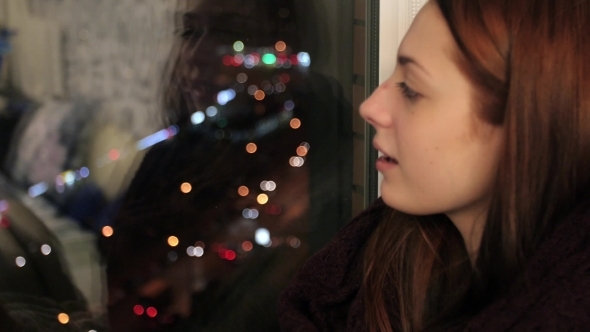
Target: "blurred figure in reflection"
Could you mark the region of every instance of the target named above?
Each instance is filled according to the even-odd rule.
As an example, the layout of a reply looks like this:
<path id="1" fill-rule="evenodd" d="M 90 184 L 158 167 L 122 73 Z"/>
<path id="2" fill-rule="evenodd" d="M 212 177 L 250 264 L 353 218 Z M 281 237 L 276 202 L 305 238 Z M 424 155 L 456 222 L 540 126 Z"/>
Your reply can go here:
<path id="1" fill-rule="evenodd" d="M 177 17 L 178 44 L 173 51 L 164 101 L 171 139 L 155 146 L 146 156 L 131 185 L 121 209 L 113 222 L 113 235 L 104 241 L 108 251 L 109 316 L 112 331 L 277 331 L 276 305 L 279 294 L 293 273 L 314 249 L 322 245 L 333 233 L 314 236 L 328 224 L 337 225 L 348 218 L 348 214 L 336 215 L 336 211 L 346 211 L 344 193 L 339 180 L 349 169 L 341 154 L 351 150 L 349 138 L 338 131 L 340 119 L 347 111 L 338 94 L 338 87 L 310 70 L 313 50 L 305 50 L 299 13 L 303 11 L 311 18 L 311 2 L 286 0 L 184 0 L 179 3 Z"/>

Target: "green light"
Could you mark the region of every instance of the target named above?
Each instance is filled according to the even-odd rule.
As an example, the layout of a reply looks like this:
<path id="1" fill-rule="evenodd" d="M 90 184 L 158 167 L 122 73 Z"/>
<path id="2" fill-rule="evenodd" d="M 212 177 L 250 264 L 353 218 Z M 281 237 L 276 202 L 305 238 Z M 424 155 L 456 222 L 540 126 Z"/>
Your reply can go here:
<path id="1" fill-rule="evenodd" d="M 244 50 L 244 46 L 243 42 L 239 41 L 236 41 L 233 45 L 233 47 L 236 52 L 240 52 Z"/>
<path id="2" fill-rule="evenodd" d="M 275 64 L 276 60 L 277 60 L 275 55 L 270 53 L 268 54 L 263 55 L 262 59 L 263 63 L 268 64 L 266 65 L 271 65 Z"/>

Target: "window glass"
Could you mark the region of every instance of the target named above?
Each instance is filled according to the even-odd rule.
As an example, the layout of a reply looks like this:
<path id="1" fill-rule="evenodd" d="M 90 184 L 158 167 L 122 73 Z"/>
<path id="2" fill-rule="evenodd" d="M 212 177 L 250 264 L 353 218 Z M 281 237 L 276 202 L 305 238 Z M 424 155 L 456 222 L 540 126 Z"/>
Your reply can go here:
<path id="1" fill-rule="evenodd" d="M 2 0 L 0 6 L 0 325 L 19 331 L 277 331 L 276 302 L 281 291 L 305 260 L 329 241 L 347 221 L 364 207 L 365 137 L 363 122 L 355 113 L 364 96 L 365 64 L 365 1 L 292 0 Z"/>

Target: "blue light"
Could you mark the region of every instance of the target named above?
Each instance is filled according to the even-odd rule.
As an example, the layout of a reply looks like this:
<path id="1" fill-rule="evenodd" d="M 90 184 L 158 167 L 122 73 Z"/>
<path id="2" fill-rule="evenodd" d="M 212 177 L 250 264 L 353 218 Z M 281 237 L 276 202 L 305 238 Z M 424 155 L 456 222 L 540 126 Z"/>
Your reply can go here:
<path id="1" fill-rule="evenodd" d="M 309 67 L 311 63 L 311 59 L 309 54 L 305 52 L 300 52 L 299 54 L 298 52 L 297 58 L 301 66 L 308 67 Z"/>
<path id="2" fill-rule="evenodd" d="M 44 182 L 37 184 L 29 188 L 28 192 L 29 196 L 34 198 L 39 196 L 45 193 L 48 189 L 48 185 Z"/>
<path id="3" fill-rule="evenodd" d="M 285 102 L 284 106 L 286 110 L 291 111 L 294 109 L 295 105 L 293 101 L 289 100 Z"/>
<path id="4" fill-rule="evenodd" d="M 168 130 L 169 129 L 163 129 L 154 134 L 148 136 L 141 140 L 137 142 L 137 146 L 136 144 L 138 150 L 143 150 L 154 145 L 163 141 L 169 138 L 170 134 Z"/>
<path id="5" fill-rule="evenodd" d="M 8 210 L 8 202 L 5 201 L 5 200 L 1 200 L 3 201 L 0 201 L 0 213 L 4 212 Z"/>
<path id="6" fill-rule="evenodd" d="M 201 124 L 205 119 L 205 115 L 203 112 L 200 111 L 194 112 L 191 117 L 191 122 L 195 125 Z"/>
<path id="7" fill-rule="evenodd" d="M 216 108 L 217 107 L 211 106 L 207 108 L 206 111 L 207 116 L 212 117 L 216 116 L 218 113 L 218 109 Z"/>
<path id="8" fill-rule="evenodd" d="M 86 167 L 82 167 L 80 170 L 80 176 L 81 174 L 82 178 L 86 178 L 89 177 L 90 173 L 90 170 Z"/>
<path id="9" fill-rule="evenodd" d="M 218 93 L 217 100 L 220 106 L 221 105 L 225 105 L 236 97 L 236 91 L 232 89 L 227 89 L 229 90 L 225 90 Z"/>

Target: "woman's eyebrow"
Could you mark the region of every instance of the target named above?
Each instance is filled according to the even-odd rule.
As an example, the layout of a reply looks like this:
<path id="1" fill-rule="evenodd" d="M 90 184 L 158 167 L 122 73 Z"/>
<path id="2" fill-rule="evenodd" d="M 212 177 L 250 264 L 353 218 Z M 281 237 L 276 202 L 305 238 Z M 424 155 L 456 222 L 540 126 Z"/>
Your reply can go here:
<path id="1" fill-rule="evenodd" d="M 430 77 L 432 77 L 430 73 L 418 62 L 413 58 L 409 56 L 405 55 L 398 55 L 398 59 L 397 60 L 398 64 L 405 67 L 409 64 L 413 64 L 417 66 L 419 68 L 426 74 Z"/>

